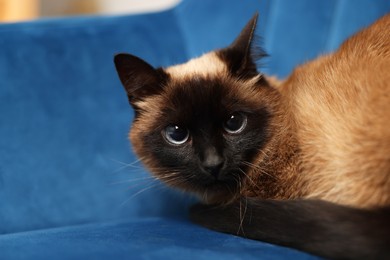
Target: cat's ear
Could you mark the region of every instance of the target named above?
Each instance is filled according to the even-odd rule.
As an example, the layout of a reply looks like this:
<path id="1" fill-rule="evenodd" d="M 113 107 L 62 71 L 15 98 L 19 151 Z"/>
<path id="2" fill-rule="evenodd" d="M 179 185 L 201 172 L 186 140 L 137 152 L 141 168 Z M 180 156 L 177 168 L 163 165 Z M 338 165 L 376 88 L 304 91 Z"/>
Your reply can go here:
<path id="1" fill-rule="evenodd" d="M 162 71 L 155 69 L 145 61 L 135 56 L 128 54 L 118 54 L 114 57 L 114 61 L 118 75 L 127 93 L 130 103 L 134 106 L 134 101 L 139 100 L 151 95 L 156 94 L 161 90 Z"/>
<path id="2" fill-rule="evenodd" d="M 219 51 L 220 57 L 226 62 L 231 73 L 244 77 L 252 77 L 258 74 L 256 65 L 256 61 L 266 55 L 264 51 L 256 45 L 255 40 L 255 32 L 259 14 L 257 12 L 249 21 L 240 33 L 230 46 Z"/>
<path id="3" fill-rule="evenodd" d="M 258 19 L 258 13 L 256 13 L 248 22 L 244 28 L 242 30 L 238 36 L 234 41 L 229 47 L 232 49 L 236 49 L 246 54 L 246 55 L 250 53 L 251 49 L 251 45 L 252 45 L 254 37 Z"/>

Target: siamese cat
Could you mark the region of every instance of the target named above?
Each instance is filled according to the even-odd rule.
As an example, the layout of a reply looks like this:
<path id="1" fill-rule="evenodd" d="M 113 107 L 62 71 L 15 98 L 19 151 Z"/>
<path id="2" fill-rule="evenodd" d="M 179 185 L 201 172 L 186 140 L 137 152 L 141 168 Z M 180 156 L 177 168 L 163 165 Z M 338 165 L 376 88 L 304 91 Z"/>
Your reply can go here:
<path id="1" fill-rule="evenodd" d="M 165 68 L 154 68 L 146 62 L 130 54 L 119 54 L 115 56 L 116 69 L 136 115 L 129 135 L 135 152 L 155 177 L 172 186 L 198 195 L 204 204 L 193 205 L 189 213 L 193 221 L 214 230 L 291 247 L 324 257 L 340 259 L 377 259 L 390 258 L 390 14 L 345 41 L 337 51 L 297 67 L 287 79 L 281 81 L 258 72 L 255 61 L 266 54 L 256 46 L 253 41 L 257 18 L 256 14 L 230 46 L 205 54 L 186 63 Z"/>

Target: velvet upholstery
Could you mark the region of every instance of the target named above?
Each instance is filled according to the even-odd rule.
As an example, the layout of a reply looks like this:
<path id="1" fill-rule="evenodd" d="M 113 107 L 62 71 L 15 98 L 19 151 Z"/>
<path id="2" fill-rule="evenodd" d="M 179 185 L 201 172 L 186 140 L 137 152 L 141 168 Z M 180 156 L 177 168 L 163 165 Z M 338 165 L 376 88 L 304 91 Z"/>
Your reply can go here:
<path id="1" fill-rule="evenodd" d="M 345 38 L 390 11 L 390 2 L 386 0 L 295 0 L 229 1 L 219 0 L 207 1 L 185 0 L 172 9 L 156 13 L 121 16 L 99 16 L 40 20 L 40 21 L 0 25 L 0 259 L 87 258 L 130 258 L 161 259 L 189 256 L 200 259 L 248 258 L 283 259 L 287 257 L 313 258 L 307 254 L 281 247 L 212 232 L 193 225 L 187 220 L 187 210 L 194 198 L 170 189 L 150 179 L 133 154 L 127 139 L 127 133 L 133 114 L 115 71 L 113 63 L 113 55 L 122 52 L 132 53 L 146 60 L 156 67 L 179 63 L 213 49 L 228 45 L 256 10 L 260 13 L 258 32 L 262 39 L 262 45 L 271 56 L 262 62 L 262 71 L 284 77 L 297 65 L 322 53 L 334 50 Z"/>

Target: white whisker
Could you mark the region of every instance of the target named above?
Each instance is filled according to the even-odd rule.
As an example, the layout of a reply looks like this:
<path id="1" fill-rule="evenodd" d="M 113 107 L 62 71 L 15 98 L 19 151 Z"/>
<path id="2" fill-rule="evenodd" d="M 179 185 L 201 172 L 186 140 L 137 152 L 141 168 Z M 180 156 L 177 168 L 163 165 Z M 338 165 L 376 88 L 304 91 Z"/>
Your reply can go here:
<path id="1" fill-rule="evenodd" d="M 238 168 L 240 172 L 242 172 L 247 179 L 257 188 L 260 189 L 260 186 L 259 188 L 258 184 L 255 183 L 252 178 L 249 178 L 251 177 L 240 168 Z"/>
<path id="2" fill-rule="evenodd" d="M 122 203 L 120 205 L 121 207 L 125 205 L 126 203 L 140 194 L 148 190 L 150 190 L 150 189 L 159 185 L 161 185 L 161 183 L 156 183 L 158 184 L 154 184 L 140 190 L 132 195 Z"/>
<path id="3" fill-rule="evenodd" d="M 249 167 L 254 170 L 258 171 L 263 174 L 267 175 L 267 176 L 272 178 L 276 180 L 278 180 L 278 177 L 267 172 L 260 166 L 254 164 L 249 162 L 243 161 L 245 162 L 241 162 L 245 165 Z"/>
<path id="4" fill-rule="evenodd" d="M 147 177 L 139 178 L 135 178 L 124 180 L 113 182 L 109 184 L 111 185 L 115 185 L 119 184 L 130 183 L 138 181 L 149 181 L 149 180 L 153 181 L 158 180 L 153 176 L 145 176 Z"/>
<path id="5" fill-rule="evenodd" d="M 110 159 L 110 160 L 120 164 L 123 165 L 122 167 L 118 168 L 119 169 L 113 171 L 112 173 L 116 173 L 122 171 L 123 169 L 130 168 L 141 169 L 145 169 L 141 166 L 136 166 L 136 164 L 140 162 L 143 159 L 141 158 L 138 159 L 131 163 L 127 163 L 119 161 L 120 160 Z"/>
<path id="6" fill-rule="evenodd" d="M 237 233 L 238 235 L 241 229 L 242 234 L 245 236 L 246 236 L 243 228 L 243 222 L 246 215 L 247 209 L 247 199 L 245 196 L 245 208 L 243 214 L 242 211 L 242 199 L 240 199 L 240 223 L 239 228 Z"/>

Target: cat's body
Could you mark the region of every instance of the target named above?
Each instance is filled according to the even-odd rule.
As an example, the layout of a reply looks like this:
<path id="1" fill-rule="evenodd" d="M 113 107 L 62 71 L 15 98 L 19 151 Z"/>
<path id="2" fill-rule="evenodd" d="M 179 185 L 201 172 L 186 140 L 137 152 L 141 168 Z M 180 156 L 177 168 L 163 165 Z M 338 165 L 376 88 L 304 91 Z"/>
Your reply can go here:
<path id="1" fill-rule="evenodd" d="M 299 197 L 310 198 L 319 198 L 329 201 L 357 207 L 368 207 L 390 205 L 390 42 L 390 15 L 368 28 L 347 40 L 335 53 L 321 57 L 296 68 L 284 83 L 277 87 L 283 98 L 283 103 L 288 104 L 288 118 L 287 126 L 293 128 L 293 134 L 298 143 L 300 157 L 295 157 L 298 161 L 294 175 L 299 175 L 298 181 Z M 278 149 L 278 154 L 285 149 L 285 139 Z M 264 159 L 260 158 L 255 165 L 261 165 Z M 286 183 L 287 188 L 294 185 Z M 285 157 L 284 162 L 289 159 Z"/>
<path id="2" fill-rule="evenodd" d="M 121 54 L 115 57 L 116 68 L 137 114 L 129 136 L 136 152 L 155 176 L 169 184 L 198 194 L 208 205 L 198 205 L 192 209 L 192 218 L 195 222 L 220 231 L 294 247 L 327 257 L 346 258 L 384 257 L 390 255 L 390 226 L 388 222 L 390 200 L 390 14 L 349 39 L 333 54 L 327 55 L 296 68 L 290 77 L 280 83 L 257 72 L 251 49 L 256 17 L 250 21 L 233 44 L 227 48 L 215 51 L 183 64 L 163 69 L 156 69 L 134 56 Z"/>

